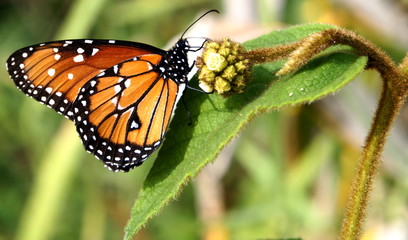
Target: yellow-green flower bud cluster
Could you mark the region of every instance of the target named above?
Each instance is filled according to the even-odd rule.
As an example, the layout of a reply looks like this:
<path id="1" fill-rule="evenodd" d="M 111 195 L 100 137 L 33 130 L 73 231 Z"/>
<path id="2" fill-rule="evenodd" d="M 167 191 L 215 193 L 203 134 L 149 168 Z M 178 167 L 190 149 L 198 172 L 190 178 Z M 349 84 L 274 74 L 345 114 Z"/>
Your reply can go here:
<path id="1" fill-rule="evenodd" d="M 228 39 L 225 39 L 219 42 L 213 41 L 208 41 L 205 45 L 204 51 L 202 55 L 197 61 L 197 65 L 200 70 L 199 79 L 199 84 L 202 89 L 207 92 L 211 92 L 214 91 L 221 95 L 226 96 L 236 93 L 242 93 L 250 77 L 251 66 L 249 60 L 244 57 L 245 50 L 243 48 L 241 44 L 232 41 Z"/>

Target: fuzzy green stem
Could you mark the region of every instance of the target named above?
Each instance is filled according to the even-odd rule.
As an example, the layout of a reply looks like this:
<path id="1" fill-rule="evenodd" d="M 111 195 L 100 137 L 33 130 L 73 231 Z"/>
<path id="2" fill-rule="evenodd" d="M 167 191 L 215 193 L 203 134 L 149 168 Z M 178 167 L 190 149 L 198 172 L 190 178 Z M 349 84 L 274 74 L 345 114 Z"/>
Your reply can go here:
<path id="1" fill-rule="evenodd" d="M 408 96 L 408 52 L 405 57 L 401 63 L 398 68 L 402 77 L 402 81 L 401 88 L 399 91 L 402 93 L 400 94 L 403 99 L 404 102 Z"/>
<path id="2" fill-rule="evenodd" d="M 366 213 L 367 205 L 369 197 L 381 158 L 387 136 L 398 113 L 404 101 L 400 98 L 397 98 L 397 100 L 385 83 L 383 91 L 375 116 L 372 126 L 366 141 L 361 159 L 359 161 L 355 178 L 353 183 L 345 216 L 340 234 L 340 240 L 355 240 L 360 239 L 361 231 Z"/>
<path id="3" fill-rule="evenodd" d="M 258 64 L 276 61 L 279 60 L 286 58 L 290 55 L 290 53 L 297 49 L 300 46 L 301 42 L 293 42 L 295 43 L 290 43 L 288 44 L 275 46 L 270 48 L 256 49 L 248 51 L 245 53 L 245 57 L 250 60 L 251 64 Z"/>

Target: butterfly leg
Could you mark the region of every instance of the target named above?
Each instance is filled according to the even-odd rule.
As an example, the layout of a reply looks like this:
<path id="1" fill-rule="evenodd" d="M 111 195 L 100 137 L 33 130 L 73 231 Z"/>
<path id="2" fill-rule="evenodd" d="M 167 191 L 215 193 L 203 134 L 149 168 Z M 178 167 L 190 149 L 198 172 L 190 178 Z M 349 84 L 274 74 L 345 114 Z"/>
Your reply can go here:
<path id="1" fill-rule="evenodd" d="M 188 115 L 188 121 L 187 125 L 190 126 L 192 126 L 193 123 L 192 120 L 191 112 L 190 112 L 185 100 L 184 101 L 184 97 L 181 98 L 182 103 L 186 110 Z"/>
<path id="2" fill-rule="evenodd" d="M 207 92 L 201 89 L 196 88 L 192 87 L 187 84 L 186 83 L 187 88 L 201 93 L 206 94 L 211 94 L 215 91 L 213 89 L 211 92 Z"/>
<path id="3" fill-rule="evenodd" d="M 206 42 L 210 41 L 210 39 L 208 38 L 204 38 L 204 40 L 201 44 L 200 46 L 192 46 L 188 47 L 191 48 L 187 51 L 195 52 L 200 51 L 202 49 L 203 49 L 204 46 Z M 192 38 L 194 37 L 190 37 L 187 39 Z M 196 48 L 197 49 L 192 49 L 192 48 Z"/>

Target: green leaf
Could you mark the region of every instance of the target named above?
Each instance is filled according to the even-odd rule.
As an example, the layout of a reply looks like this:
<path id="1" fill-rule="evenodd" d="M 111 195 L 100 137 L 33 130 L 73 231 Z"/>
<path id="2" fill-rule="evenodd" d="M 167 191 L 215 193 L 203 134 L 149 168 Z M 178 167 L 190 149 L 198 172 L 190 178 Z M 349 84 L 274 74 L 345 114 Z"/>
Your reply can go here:
<path id="1" fill-rule="evenodd" d="M 215 159 L 220 150 L 234 138 L 257 114 L 293 104 L 311 102 L 326 95 L 334 92 L 349 82 L 364 69 L 367 59 L 345 51 L 348 47 L 329 48 L 325 53 L 314 59 L 293 75 L 279 79 L 274 75 L 283 65 L 283 61 L 254 66 L 253 71 L 253 78 L 244 93 L 225 98 L 218 95 L 207 95 L 193 91 L 186 91 L 184 98 L 193 119 L 193 126 L 188 125 L 189 119 L 185 108 L 181 106 L 177 109 L 162 147 L 133 208 L 130 219 L 126 228 L 126 239 L 130 239 L 149 219 L 160 211 L 170 200 L 174 199 L 185 184 L 198 173 L 201 168 Z M 330 25 L 310 24 L 273 32 L 243 44 L 249 49 L 260 48 L 297 41 L 313 33 L 334 27 Z"/>

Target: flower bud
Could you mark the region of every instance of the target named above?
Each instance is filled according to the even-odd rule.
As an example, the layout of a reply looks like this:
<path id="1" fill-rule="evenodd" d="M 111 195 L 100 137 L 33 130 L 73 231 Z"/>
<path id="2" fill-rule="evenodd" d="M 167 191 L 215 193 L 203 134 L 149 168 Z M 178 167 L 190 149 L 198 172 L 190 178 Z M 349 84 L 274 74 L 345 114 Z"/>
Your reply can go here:
<path id="1" fill-rule="evenodd" d="M 251 75 L 251 65 L 249 60 L 245 58 L 245 51 L 241 44 L 232 41 L 228 39 L 223 40 L 218 42 L 214 41 L 209 41 L 205 44 L 202 56 L 198 59 L 196 64 L 200 71 L 198 78 L 199 78 L 199 85 L 205 92 L 214 91 L 224 96 L 228 96 L 235 93 L 242 93 Z"/>

